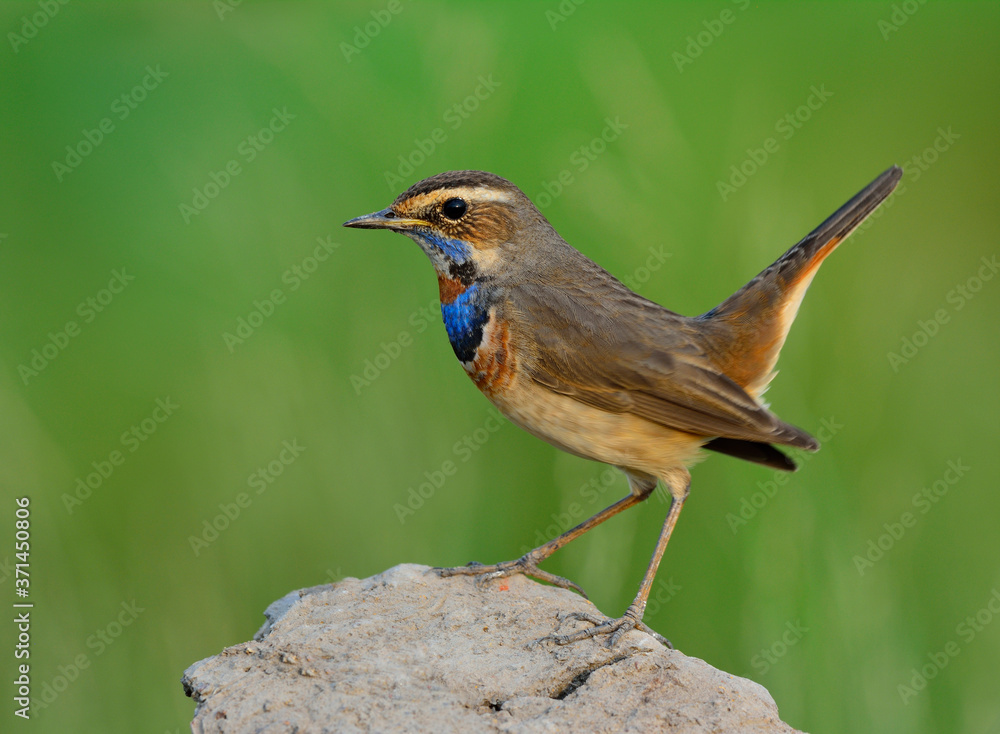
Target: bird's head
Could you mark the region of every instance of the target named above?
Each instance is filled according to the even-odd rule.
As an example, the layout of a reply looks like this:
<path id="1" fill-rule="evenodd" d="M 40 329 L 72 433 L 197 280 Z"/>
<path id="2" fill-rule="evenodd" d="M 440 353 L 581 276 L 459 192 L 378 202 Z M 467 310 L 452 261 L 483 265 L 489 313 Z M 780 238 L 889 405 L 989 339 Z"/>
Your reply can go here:
<path id="1" fill-rule="evenodd" d="M 416 242 L 431 260 L 440 277 L 468 281 L 483 276 L 494 276 L 522 257 L 527 234 L 539 227 L 552 228 L 531 202 L 514 184 L 499 176 L 481 171 L 453 171 L 436 175 L 419 182 L 397 197 L 388 208 L 344 222 L 345 227 L 377 229 L 387 229 L 404 234 Z"/>

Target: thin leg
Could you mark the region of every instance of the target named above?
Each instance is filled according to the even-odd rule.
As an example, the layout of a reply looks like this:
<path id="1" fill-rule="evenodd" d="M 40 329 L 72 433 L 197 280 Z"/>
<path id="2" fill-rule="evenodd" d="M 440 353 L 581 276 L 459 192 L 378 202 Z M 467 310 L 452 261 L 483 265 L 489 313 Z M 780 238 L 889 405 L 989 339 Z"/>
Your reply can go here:
<path id="1" fill-rule="evenodd" d="M 611 634 L 608 644 L 608 648 L 613 648 L 625 633 L 634 628 L 639 627 L 650 633 L 669 646 L 669 642 L 643 624 L 642 620 L 649 594 L 659 565 L 690 488 L 690 473 L 685 469 L 678 469 L 663 480 L 671 492 L 672 502 L 648 567 L 635 598 L 621 618 L 617 619 L 603 619 L 594 615 L 574 612 L 562 616 L 559 620 L 576 619 L 592 622 L 594 627 L 563 635 L 550 635 L 537 642 L 549 641 L 563 645 L 604 634 Z"/>
<path id="2" fill-rule="evenodd" d="M 586 598 L 586 593 L 576 583 L 538 568 L 539 564 L 571 541 L 615 515 L 648 498 L 656 486 L 656 478 L 627 473 L 632 493 L 554 539 L 530 551 L 519 559 L 491 565 L 485 565 L 474 562 L 466 566 L 434 569 L 443 577 L 462 575 L 480 576 L 480 583 L 517 574 L 523 574 L 552 584 L 562 588 L 573 589 Z"/>

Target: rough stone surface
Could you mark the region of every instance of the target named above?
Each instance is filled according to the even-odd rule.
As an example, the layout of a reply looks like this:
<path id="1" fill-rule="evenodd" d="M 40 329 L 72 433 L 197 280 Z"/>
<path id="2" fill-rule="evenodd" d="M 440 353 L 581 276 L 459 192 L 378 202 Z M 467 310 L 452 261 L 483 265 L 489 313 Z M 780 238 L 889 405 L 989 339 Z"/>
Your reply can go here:
<path id="1" fill-rule="evenodd" d="M 337 583 L 292 592 L 266 609 L 267 622 L 250 642 L 236 645 L 189 667 L 182 680 L 186 693 L 197 701 L 193 732 L 484 732 L 795 732 L 780 719 L 773 699 L 761 685 L 717 670 L 702 661 L 665 648 L 644 632 L 630 631 L 612 651 L 599 639 L 562 646 L 529 644 L 555 630 L 559 611 L 598 611 L 578 595 L 518 576 L 489 583 L 481 590 L 470 577 L 440 578 L 426 566 L 400 565 L 365 580 L 349 578 Z M 586 622 L 564 622 L 561 633 L 585 626 Z"/>

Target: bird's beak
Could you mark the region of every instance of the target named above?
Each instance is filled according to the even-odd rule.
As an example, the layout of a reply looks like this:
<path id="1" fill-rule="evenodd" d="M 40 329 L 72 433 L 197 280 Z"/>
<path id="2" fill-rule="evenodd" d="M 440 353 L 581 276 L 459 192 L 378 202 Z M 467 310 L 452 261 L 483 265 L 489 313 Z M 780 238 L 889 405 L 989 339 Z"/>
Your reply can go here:
<path id="1" fill-rule="evenodd" d="M 344 223 L 343 227 L 375 229 L 389 229 L 397 231 L 405 231 L 421 225 L 427 225 L 423 220 L 402 218 L 397 215 L 390 207 L 373 213 L 354 218 Z"/>

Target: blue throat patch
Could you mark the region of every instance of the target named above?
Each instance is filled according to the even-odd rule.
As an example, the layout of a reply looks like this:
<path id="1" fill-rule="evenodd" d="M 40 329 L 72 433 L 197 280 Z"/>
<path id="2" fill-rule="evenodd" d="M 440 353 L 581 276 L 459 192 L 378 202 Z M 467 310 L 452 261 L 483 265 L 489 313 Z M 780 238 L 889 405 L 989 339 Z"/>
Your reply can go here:
<path id="1" fill-rule="evenodd" d="M 453 261 L 457 263 L 461 263 L 468 259 L 471 253 L 470 245 L 460 240 L 445 238 L 433 232 L 420 232 L 420 237 L 428 242 Z"/>
<path id="2" fill-rule="evenodd" d="M 449 304 L 441 303 L 443 320 L 454 351 L 460 361 L 468 363 L 474 360 L 477 349 L 482 341 L 484 328 L 490 317 L 488 299 L 478 284 L 473 284 Z"/>

